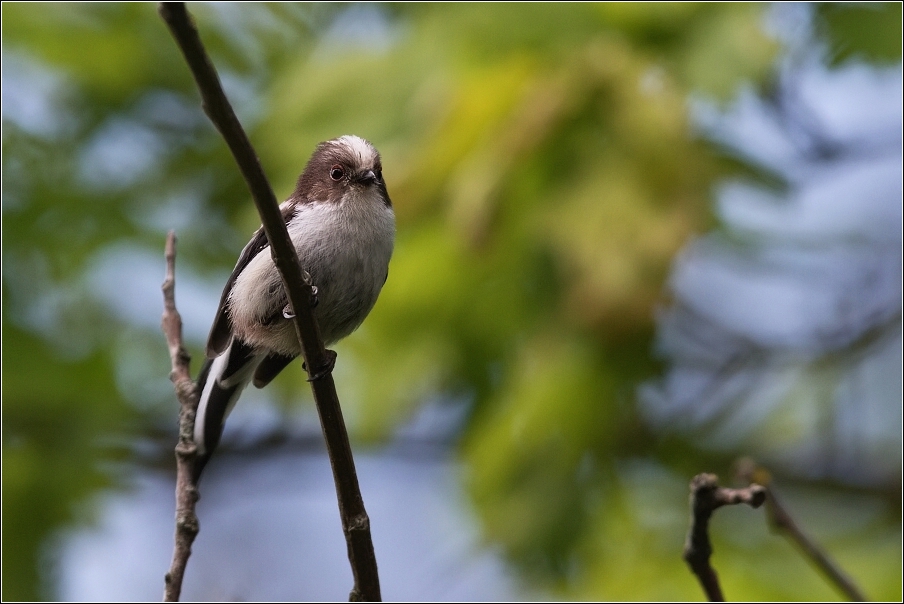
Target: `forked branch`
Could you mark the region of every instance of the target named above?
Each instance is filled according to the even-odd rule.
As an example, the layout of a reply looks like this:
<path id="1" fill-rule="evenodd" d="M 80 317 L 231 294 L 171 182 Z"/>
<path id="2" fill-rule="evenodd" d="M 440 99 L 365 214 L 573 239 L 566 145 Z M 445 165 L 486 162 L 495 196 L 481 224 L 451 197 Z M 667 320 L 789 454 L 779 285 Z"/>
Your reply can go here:
<path id="1" fill-rule="evenodd" d="M 691 482 L 691 492 L 690 501 L 692 513 L 691 524 L 684 548 L 684 559 L 698 579 L 709 600 L 721 602 L 725 601 L 715 569 L 710 565 L 710 558 L 713 552 L 708 532 L 709 521 L 714 511 L 722 506 L 745 503 L 755 508 L 761 506 L 766 498 L 766 491 L 764 487 L 754 484 L 742 489 L 719 488 L 717 475 L 711 474 L 698 474 Z"/>

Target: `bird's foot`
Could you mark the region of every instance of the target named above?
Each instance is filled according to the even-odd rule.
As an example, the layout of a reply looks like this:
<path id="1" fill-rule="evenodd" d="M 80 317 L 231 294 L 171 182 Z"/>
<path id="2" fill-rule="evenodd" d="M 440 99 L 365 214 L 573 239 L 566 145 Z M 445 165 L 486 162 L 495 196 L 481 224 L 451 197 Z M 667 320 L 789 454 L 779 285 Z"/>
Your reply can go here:
<path id="1" fill-rule="evenodd" d="M 286 304 L 282 311 L 283 318 L 291 320 L 295 317 L 295 313 L 293 313 L 290 304 Z M 312 295 L 311 300 L 311 308 L 315 308 L 319 302 L 318 294 L 318 290 L 316 286 L 311 286 Z"/>
<path id="2" fill-rule="evenodd" d="M 318 296 L 318 289 L 313 283 L 312 277 L 308 271 L 302 269 L 303 282 L 311 287 L 311 298 L 310 302 L 311 308 L 315 308 L 317 306 L 319 301 Z"/>
<path id="3" fill-rule="evenodd" d="M 332 350 L 326 349 L 326 362 L 307 378 L 308 383 L 321 379 L 332 372 L 338 355 Z M 302 366 L 307 370 L 306 363 Z"/>
<path id="4" fill-rule="evenodd" d="M 319 298 L 318 294 L 319 292 L 317 287 L 311 284 L 311 298 L 310 302 L 311 308 L 316 308 L 319 303 Z"/>

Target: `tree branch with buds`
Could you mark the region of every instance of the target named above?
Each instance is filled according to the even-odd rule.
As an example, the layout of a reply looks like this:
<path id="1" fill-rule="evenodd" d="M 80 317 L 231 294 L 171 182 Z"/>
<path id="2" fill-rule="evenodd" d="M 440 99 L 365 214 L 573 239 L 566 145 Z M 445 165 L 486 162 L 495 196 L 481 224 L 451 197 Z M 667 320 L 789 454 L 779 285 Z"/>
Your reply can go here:
<path id="1" fill-rule="evenodd" d="M 162 326 L 168 345 L 172 367 L 170 377 L 180 404 L 179 425 L 179 439 L 176 448 L 177 470 L 176 493 L 176 530 L 173 557 L 170 570 L 165 577 L 164 601 L 170 602 L 179 600 L 185 570 L 193 542 L 199 531 L 199 524 L 195 509 L 199 496 L 192 470 L 197 452 L 193 437 L 195 418 L 199 397 L 196 386 L 190 375 L 190 356 L 183 345 L 182 332 L 182 320 L 175 303 L 175 272 L 176 238 L 174 232 L 169 232 L 165 249 L 166 273 L 163 285 L 164 307 Z"/>

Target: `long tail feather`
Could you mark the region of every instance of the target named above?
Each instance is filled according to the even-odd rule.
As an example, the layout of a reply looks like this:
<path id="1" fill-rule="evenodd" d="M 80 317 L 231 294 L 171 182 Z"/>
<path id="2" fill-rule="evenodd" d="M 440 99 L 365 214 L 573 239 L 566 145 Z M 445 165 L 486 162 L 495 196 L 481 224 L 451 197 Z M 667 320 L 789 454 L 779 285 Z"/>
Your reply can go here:
<path id="1" fill-rule="evenodd" d="M 195 421 L 194 438 L 198 448 L 198 456 L 194 471 L 196 482 L 219 442 L 226 418 L 238 400 L 246 386 L 250 383 L 259 364 L 267 354 L 256 353 L 253 349 L 234 339 L 232 343 L 224 353 L 214 359 L 206 360 L 198 379 L 198 384 L 201 394 Z"/>

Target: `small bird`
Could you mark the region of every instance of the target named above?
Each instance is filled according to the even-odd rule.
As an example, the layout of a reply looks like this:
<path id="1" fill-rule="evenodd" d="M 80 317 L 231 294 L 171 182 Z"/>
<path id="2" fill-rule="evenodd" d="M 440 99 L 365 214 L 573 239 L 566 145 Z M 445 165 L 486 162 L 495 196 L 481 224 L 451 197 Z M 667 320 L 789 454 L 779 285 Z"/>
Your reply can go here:
<path id="1" fill-rule="evenodd" d="M 395 237 L 395 217 L 383 178 L 380 154 L 370 142 L 356 136 L 347 135 L 318 144 L 289 198 L 279 207 L 303 269 L 307 272 L 316 291 L 315 316 L 325 345 L 332 345 L 358 328 L 373 307 L 386 280 Z M 221 437 L 225 419 L 249 382 L 262 389 L 301 353 L 282 279 L 273 262 L 264 230 L 260 227 L 243 250 L 225 286 L 207 342 L 206 361 L 196 382 L 201 393 L 196 417 L 194 439 L 199 450 L 194 472 L 197 481 Z"/>

